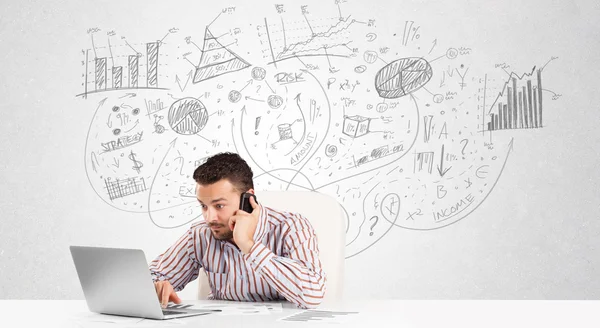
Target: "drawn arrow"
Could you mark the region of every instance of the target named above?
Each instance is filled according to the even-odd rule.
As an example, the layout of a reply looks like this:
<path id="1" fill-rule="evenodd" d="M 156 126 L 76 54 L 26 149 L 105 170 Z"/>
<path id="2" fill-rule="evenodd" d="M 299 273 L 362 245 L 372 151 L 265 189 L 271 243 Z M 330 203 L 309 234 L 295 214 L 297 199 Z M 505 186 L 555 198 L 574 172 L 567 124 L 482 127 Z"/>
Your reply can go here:
<path id="1" fill-rule="evenodd" d="M 456 212 L 456 213 L 445 218 L 447 220 L 452 217 L 461 214 L 462 216 L 461 218 L 451 221 L 451 223 L 443 225 L 440 225 L 436 227 L 428 229 L 422 229 L 425 230 L 434 230 L 443 228 L 455 223 L 465 218 L 478 209 L 478 207 L 482 205 L 491 194 L 503 174 L 505 168 L 509 158 L 514 149 L 513 145 L 514 143 L 514 138 L 511 138 L 506 155 L 506 157 L 495 180 L 489 189 L 489 190 L 481 200 L 476 206 L 470 208 L 470 210 Z"/>
<path id="2" fill-rule="evenodd" d="M 300 103 L 301 99 L 300 100 L 301 93 L 298 93 L 296 97 L 293 98 L 296 100 L 296 101 L 298 108 L 301 109 L 301 107 Z"/>
<path id="3" fill-rule="evenodd" d="M 276 93 L 275 92 L 271 87 L 265 79 L 264 81 L 267 85 L 271 91 L 272 93 Z"/>
<path id="4" fill-rule="evenodd" d="M 124 131 L 127 133 L 128 133 L 135 128 L 136 128 L 139 123 L 139 119 L 137 120 L 136 120 L 135 124 L 131 129 Z"/>
<path id="5" fill-rule="evenodd" d="M 121 99 L 127 97 L 131 98 L 136 97 L 136 93 L 126 93 L 126 94 L 118 98 Z"/>
<path id="6" fill-rule="evenodd" d="M 444 159 L 444 145 L 442 145 L 441 156 L 440 166 L 439 164 L 437 167 L 437 169 L 441 177 L 443 177 L 451 167 L 446 168 L 445 170 L 443 169 Z"/>
<path id="7" fill-rule="evenodd" d="M 99 104 L 98 108 L 104 105 L 104 104 L 108 97 L 106 97 L 100 101 Z"/>
<path id="8" fill-rule="evenodd" d="M 231 120 L 231 135 L 235 150 L 236 150 L 236 153 L 240 153 L 239 152 L 237 145 L 235 141 L 235 136 L 234 132 L 235 126 L 235 120 L 233 117 Z M 245 110 L 244 108 L 243 110 Z"/>
<path id="9" fill-rule="evenodd" d="M 251 80 L 248 80 L 247 84 L 240 90 L 239 89 L 240 94 L 248 85 L 253 84 L 253 79 L 249 79 Z"/>
<path id="10" fill-rule="evenodd" d="M 260 102 L 265 102 L 265 100 L 261 100 L 249 97 L 250 96 L 245 96 L 245 99 L 248 100 L 252 100 Z"/>
<path id="11" fill-rule="evenodd" d="M 182 92 L 186 89 L 188 83 L 192 76 L 192 71 L 190 70 L 187 75 L 187 78 L 185 83 L 183 87 L 181 85 L 181 81 L 178 76 L 177 74 L 176 76 L 176 83 L 178 84 L 179 88 Z"/>
<path id="12" fill-rule="evenodd" d="M 153 216 L 154 214 L 155 216 L 157 211 L 165 210 L 171 208 L 176 208 L 176 207 L 188 204 L 192 205 L 194 201 L 168 206 L 163 205 L 160 209 L 153 209 L 153 206 L 156 206 L 153 201 L 153 197 L 148 197 L 147 209 L 146 211 L 148 214 L 152 223 L 160 228 L 177 228 L 188 224 L 193 220 L 197 219 L 199 216 L 193 218 L 187 221 L 182 223 L 175 226 L 160 226 Z M 169 145 L 162 160 L 158 166 L 156 173 L 152 179 L 149 190 L 150 195 L 154 195 L 158 191 L 153 191 L 155 187 L 156 180 L 159 175 L 160 169 L 162 168 L 169 153 L 169 152 L 173 150 L 177 141 L 176 137 Z M 160 175 L 164 177 L 170 173 L 165 174 Z"/>
<path id="13" fill-rule="evenodd" d="M 117 168 L 119 168 L 119 164 L 120 165 L 118 160 L 115 158 L 113 158 L 114 162 L 114 164 L 111 164 Z"/>
<path id="14" fill-rule="evenodd" d="M 430 54 L 434 48 L 437 44 L 437 39 L 434 39 L 432 47 L 428 54 Z"/>

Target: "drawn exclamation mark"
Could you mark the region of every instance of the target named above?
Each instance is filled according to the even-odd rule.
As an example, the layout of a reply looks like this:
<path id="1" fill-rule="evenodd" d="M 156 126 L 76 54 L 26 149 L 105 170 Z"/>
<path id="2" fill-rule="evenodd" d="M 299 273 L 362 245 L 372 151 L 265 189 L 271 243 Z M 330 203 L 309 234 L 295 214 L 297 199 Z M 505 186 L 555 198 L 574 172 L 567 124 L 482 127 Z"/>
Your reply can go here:
<path id="1" fill-rule="evenodd" d="M 258 130 L 257 130 L 260 123 L 261 117 L 257 117 L 255 123 L 255 135 L 258 135 L 259 134 Z"/>
<path id="2" fill-rule="evenodd" d="M 410 123 L 411 123 L 409 119 L 408 122 L 408 129 L 407 133 L 410 133 Z"/>

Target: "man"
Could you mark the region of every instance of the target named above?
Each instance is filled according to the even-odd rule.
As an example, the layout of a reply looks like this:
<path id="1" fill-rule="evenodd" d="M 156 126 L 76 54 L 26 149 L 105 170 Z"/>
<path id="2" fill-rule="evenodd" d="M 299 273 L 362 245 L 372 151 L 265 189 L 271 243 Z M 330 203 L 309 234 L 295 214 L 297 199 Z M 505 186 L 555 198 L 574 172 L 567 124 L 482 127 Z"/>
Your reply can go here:
<path id="1" fill-rule="evenodd" d="M 201 268 L 206 271 L 211 289 L 208 299 L 218 299 L 244 301 L 265 301 L 286 299 L 301 308 L 314 308 L 320 304 L 326 289 L 326 277 L 321 267 L 315 231 L 307 219 L 301 215 L 277 210 L 259 204 L 251 197 L 252 213 L 239 210 L 240 197 L 243 192 L 254 194 L 252 170 L 239 155 L 232 153 L 222 153 L 213 156 L 195 170 L 193 176 L 196 183 L 196 195 L 202 209 L 204 220 L 193 224 L 173 245 L 151 262 L 150 268 L 159 300 L 164 308 L 170 300 L 178 305 L 181 301 L 175 292 L 182 290 L 190 281 L 196 279 Z"/>

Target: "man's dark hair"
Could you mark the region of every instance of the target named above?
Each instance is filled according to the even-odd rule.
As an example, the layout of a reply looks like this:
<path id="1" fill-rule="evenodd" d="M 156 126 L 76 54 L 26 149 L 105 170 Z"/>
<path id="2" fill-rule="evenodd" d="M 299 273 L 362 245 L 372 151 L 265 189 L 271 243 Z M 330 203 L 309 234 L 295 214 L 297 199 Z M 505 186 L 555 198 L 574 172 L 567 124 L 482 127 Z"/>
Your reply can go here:
<path id="1" fill-rule="evenodd" d="M 253 183 L 253 172 L 246 162 L 237 153 L 225 152 L 216 154 L 207 159 L 205 163 L 196 168 L 193 175 L 194 180 L 201 185 L 207 185 L 215 183 L 222 179 L 227 179 L 234 186 L 237 191 L 241 193 L 254 188 Z"/>

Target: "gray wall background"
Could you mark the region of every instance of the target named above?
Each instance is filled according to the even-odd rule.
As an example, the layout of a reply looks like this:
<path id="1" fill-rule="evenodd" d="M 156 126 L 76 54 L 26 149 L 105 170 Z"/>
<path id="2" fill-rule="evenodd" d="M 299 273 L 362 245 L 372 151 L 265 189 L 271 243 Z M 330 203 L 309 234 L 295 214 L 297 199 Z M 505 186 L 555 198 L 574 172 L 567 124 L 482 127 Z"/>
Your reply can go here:
<path id="1" fill-rule="evenodd" d="M 0 299 L 79 299 L 83 297 L 67 246 L 74 244 L 143 248 L 149 260 L 170 245 L 199 213 L 175 195 L 180 188 L 154 188 L 138 195 L 141 203 L 156 206 L 156 199 L 171 200 L 179 206 L 165 217 L 163 212 L 129 211 L 124 198 L 110 201 L 98 175 L 128 171 L 112 177 L 128 178 L 133 173 L 126 148 L 119 170 L 109 169 L 112 162 L 99 162 L 105 171 L 92 172 L 90 154 L 111 136 L 101 126 L 113 105 L 123 101 L 146 112 L 142 99 L 163 99 L 165 135 L 152 134 L 154 120 L 148 114 L 141 123 L 148 139 L 133 148 L 150 172 L 145 181 L 167 179 L 166 169 L 158 163 L 177 163 L 169 145 L 176 136 L 184 172 L 189 172 L 195 161 L 221 150 L 240 150 L 256 171 L 258 189 L 290 189 L 307 189 L 310 183 L 323 186 L 318 191 L 336 196 L 347 212 L 346 296 L 365 298 L 532 299 L 598 299 L 600 295 L 600 215 L 598 104 L 600 9 L 596 1 L 427 1 L 348 1 L 337 3 L 304 1 L 308 14 L 302 16 L 299 3 L 284 2 L 285 22 L 311 21 L 317 34 L 327 30 L 329 16 L 348 15 L 363 22 L 334 35 L 345 38 L 348 48 L 359 48 L 358 58 L 306 57 L 279 63 L 279 70 L 265 63 L 259 37 L 260 23 L 280 21 L 273 2 L 231 3 L 112 1 L 3 1 L 0 22 L 0 109 L 1 184 L 0 197 Z M 272 77 L 280 71 L 298 72 L 308 64 L 316 65 L 314 82 L 287 86 L 285 114 L 293 110 L 296 94 L 303 93 L 301 107 L 313 99 L 325 110 L 328 98 L 330 124 L 305 118 L 305 132 L 321 133 L 311 156 L 303 158 L 303 179 L 292 179 L 290 158 L 267 146 L 277 132 L 276 124 L 290 122 L 266 113 L 265 103 L 243 98 L 238 104 L 227 100 L 228 90 L 241 90 L 249 79 L 250 68 L 180 88 L 191 66 L 181 58 L 187 51 L 196 63 L 201 55 L 184 38 L 189 35 L 201 48 L 205 29 L 224 7 L 236 7 L 234 13 L 223 13 L 211 26 L 212 34 L 221 35 L 232 50 L 253 64 L 268 69 L 267 79 L 280 95 L 283 89 Z M 159 61 L 159 81 L 167 90 L 139 90 L 137 98 L 122 98 L 124 90 L 78 96 L 83 90 L 83 54 L 92 48 L 88 28 L 99 27 L 95 40 L 101 56 L 106 56 L 106 32 L 113 30 L 114 53 L 123 53 L 123 35 L 136 46 L 165 37 L 174 26 L 178 31 L 167 36 Z M 482 133 L 489 116 L 482 116 L 481 79 L 485 79 L 488 107 L 512 71 L 519 75 L 543 67 L 544 127 Z M 429 82 L 410 96 L 383 100 L 375 95 L 373 81 L 376 70 L 397 59 L 425 57 L 434 72 Z M 166 118 L 169 106 L 181 97 L 201 98 L 210 116 L 201 138 L 177 134 Z M 343 134 L 343 114 L 373 117 L 371 128 L 396 131 L 392 136 L 372 132 L 361 138 Z M 446 223 L 434 221 L 435 214 L 467 197 L 465 182 L 469 176 L 483 192 L 474 191 L 475 203 Z M 363 172 L 348 164 L 393 141 L 404 146 L 403 152 L 367 163 Z M 316 86 L 336 77 L 335 89 L 346 77 L 362 83 L 355 93 L 340 89 L 323 92 Z M 434 153 L 432 172 L 415 170 L 418 153 Z M 241 96 L 262 99 L 268 86 L 256 80 Z M 425 116 L 431 115 L 437 124 L 429 142 L 425 141 Z M 480 155 L 490 178 L 475 182 Z M 452 167 L 443 177 L 438 173 L 442 144 L 445 148 L 445 168 Z M 374 51 L 382 59 L 372 63 L 363 61 L 365 50 Z M 352 71 L 360 60 L 369 69 L 362 76 Z M 247 107 L 246 127 L 239 128 L 242 104 Z M 375 112 L 376 105 L 386 101 L 390 107 L 385 113 Z M 183 298 L 194 298 L 194 284 L 182 292 Z M 447 124 L 448 138 L 439 138 L 443 122 Z M 435 94 L 451 95 L 439 103 L 432 100 Z M 396 217 L 384 215 L 384 206 L 391 206 Z M 343 96 L 356 101 L 356 105 L 343 106 Z M 328 173 L 341 176 L 335 184 L 326 178 Z M 419 210 L 424 214 L 413 222 L 409 216 Z M 187 184 L 184 173 L 171 181 Z M 447 49 L 461 50 L 457 58 L 447 54 Z M 263 117 L 254 135 L 258 109 Z M 378 121 L 380 115 L 391 117 L 391 124 Z M 412 35 L 407 36 L 407 21 L 413 21 Z M 466 87 L 459 86 L 459 75 L 465 75 Z M 289 29 L 290 36 L 302 36 L 302 32 Z M 378 34 L 372 42 L 365 32 Z M 366 26 L 370 18 L 376 26 Z"/>

